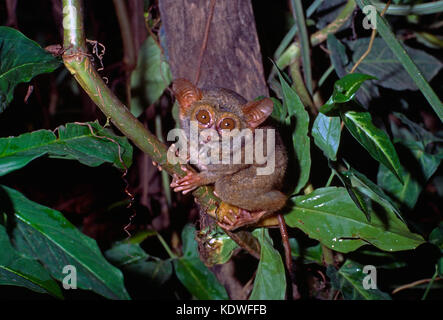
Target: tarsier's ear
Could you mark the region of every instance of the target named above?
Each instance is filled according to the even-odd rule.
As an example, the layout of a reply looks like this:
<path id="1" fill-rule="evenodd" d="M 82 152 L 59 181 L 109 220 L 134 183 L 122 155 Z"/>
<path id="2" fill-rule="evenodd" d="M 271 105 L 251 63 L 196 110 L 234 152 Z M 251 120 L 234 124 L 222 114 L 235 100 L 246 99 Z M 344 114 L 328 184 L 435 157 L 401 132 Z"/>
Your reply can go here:
<path id="1" fill-rule="evenodd" d="M 189 81 L 185 79 L 181 78 L 173 81 L 172 89 L 177 100 L 180 106 L 180 110 L 188 110 L 192 103 L 201 99 L 202 95 L 201 91 L 196 87 Z"/>
<path id="2" fill-rule="evenodd" d="M 273 101 L 269 98 L 265 98 L 263 99 L 249 102 L 242 107 L 242 110 L 249 127 L 252 128 L 256 128 L 270 116 L 273 110 Z"/>

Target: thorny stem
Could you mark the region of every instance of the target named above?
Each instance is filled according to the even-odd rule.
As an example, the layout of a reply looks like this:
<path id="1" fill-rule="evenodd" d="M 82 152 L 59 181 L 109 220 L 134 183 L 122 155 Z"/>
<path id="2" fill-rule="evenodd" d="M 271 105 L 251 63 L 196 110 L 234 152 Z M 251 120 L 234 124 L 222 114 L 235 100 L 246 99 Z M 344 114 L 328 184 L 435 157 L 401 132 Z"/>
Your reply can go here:
<path id="1" fill-rule="evenodd" d="M 181 168 L 180 164 L 172 164 L 167 161 L 167 154 L 168 150 L 165 144 L 161 143 L 150 131 L 146 129 L 142 123 L 136 119 L 126 107 L 113 93 L 106 85 L 95 69 L 90 60 L 87 51 L 83 23 L 83 11 L 82 0 L 63 0 L 63 9 L 64 47 L 66 50 L 63 55 L 63 60 L 66 67 L 93 101 L 121 132 L 154 161 L 158 163 L 163 169 L 171 175 L 176 173 L 179 177 L 183 177 L 187 174 Z M 216 219 L 216 210 L 220 201 L 213 193 L 213 188 L 208 186 L 202 186 L 194 191 L 193 195 L 198 203 L 204 211 L 212 217 Z M 251 238 L 243 242 L 251 242 Z M 248 233 L 252 239 L 252 234 Z"/>

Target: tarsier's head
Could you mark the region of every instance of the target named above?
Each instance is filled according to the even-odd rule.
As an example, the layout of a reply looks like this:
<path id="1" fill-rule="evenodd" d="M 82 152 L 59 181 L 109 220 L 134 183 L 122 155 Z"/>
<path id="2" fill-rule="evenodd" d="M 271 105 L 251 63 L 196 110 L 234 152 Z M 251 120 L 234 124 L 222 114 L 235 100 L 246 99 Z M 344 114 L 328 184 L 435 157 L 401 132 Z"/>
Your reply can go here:
<path id="1" fill-rule="evenodd" d="M 196 121 L 200 130 L 207 129 L 214 129 L 221 135 L 223 130 L 232 130 L 236 129 L 240 130 L 248 128 L 253 130 L 262 124 L 269 116 L 272 112 L 273 108 L 273 103 L 271 99 L 265 98 L 255 101 L 247 102 L 244 98 L 232 91 L 227 89 L 217 89 L 201 90 L 185 79 L 178 79 L 173 82 L 173 92 L 180 106 L 179 115 L 182 128 L 187 130 L 191 121 Z"/>

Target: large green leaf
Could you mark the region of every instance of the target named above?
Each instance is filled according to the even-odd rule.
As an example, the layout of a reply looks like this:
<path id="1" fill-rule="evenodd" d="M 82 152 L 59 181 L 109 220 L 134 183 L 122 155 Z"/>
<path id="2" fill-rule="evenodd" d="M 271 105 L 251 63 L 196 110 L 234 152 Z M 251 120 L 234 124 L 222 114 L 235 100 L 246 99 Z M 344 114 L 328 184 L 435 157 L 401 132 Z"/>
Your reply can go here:
<path id="1" fill-rule="evenodd" d="M 341 291 L 345 300 L 391 300 L 391 297 L 378 289 L 365 289 L 363 286 L 364 277 L 369 276 L 363 272 L 363 266 L 355 262 L 348 259 L 338 271 L 330 265 L 327 270 L 327 276 L 331 279 L 331 283 L 334 289 Z"/>
<path id="2" fill-rule="evenodd" d="M 312 130 L 312 135 L 314 139 L 314 143 L 322 150 L 326 157 L 334 161 L 335 161 L 340 141 L 341 132 L 340 127 L 340 118 L 335 116 L 329 117 L 321 113 L 319 113 L 316 118 L 313 125 Z"/>
<path id="3" fill-rule="evenodd" d="M 163 260 L 149 255 L 137 244 L 125 242 L 118 242 L 105 252 L 106 258 L 119 268 L 126 272 L 140 276 L 148 280 L 148 284 L 152 284 L 159 286 L 165 283 L 172 275 L 172 264 L 170 260 Z"/>
<path id="4" fill-rule="evenodd" d="M 388 208 L 378 205 L 374 207 L 368 198 L 367 203 L 372 218 L 370 223 L 351 199 L 345 188 L 330 187 L 318 189 L 307 195 L 292 198 L 294 206 L 291 212 L 284 217 L 289 227 L 297 227 L 306 233 L 310 237 L 318 240 L 323 244 L 332 249 L 344 253 L 353 251 L 365 244 L 371 244 L 385 251 L 396 251 L 413 249 L 425 241 L 420 235 L 410 232 L 405 224 Z"/>
<path id="5" fill-rule="evenodd" d="M 401 183 L 385 166 L 380 165 L 377 177 L 378 184 L 383 188 L 399 202 L 407 207 L 411 209 L 414 207 L 423 188 L 428 179 L 433 175 L 439 166 L 443 155 L 442 153 L 434 155 L 427 153 L 423 150 L 423 146 L 420 142 L 412 141 L 406 141 L 400 144 L 407 148 L 412 156 L 403 160 L 408 162 L 409 167 L 401 166 L 400 169 L 400 176 L 402 177 L 403 183 Z"/>
<path id="6" fill-rule="evenodd" d="M 373 82 L 374 84 L 395 90 L 418 90 L 417 86 L 393 52 L 382 38 L 379 37 L 374 39 L 371 51 L 359 65 L 356 70 L 359 72 L 371 75 L 376 76 L 378 80 Z M 409 55 L 420 70 L 427 81 L 433 78 L 439 71 L 443 65 L 439 60 L 421 50 L 416 49 L 403 45 Z M 352 42 L 348 42 L 349 47 L 353 54 L 353 63 L 357 62 L 367 49 L 370 39 L 368 38 L 361 38 Z"/>
<path id="7" fill-rule="evenodd" d="M 0 246 L 1 250 L 0 259 L 0 285 L 8 285 L 21 286 L 40 293 L 49 293 L 59 298 L 63 298 L 61 291 L 59 287 L 49 274 L 38 261 L 24 256 L 15 250 L 10 243 L 4 226 L 0 224 Z"/>
<path id="8" fill-rule="evenodd" d="M 200 259 L 198 255 L 198 246 L 194 237 L 195 229 L 192 225 L 186 225 L 182 232 L 183 250 L 183 256 L 174 260 L 174 266 L 177 277 L 181 282 L 189 291 L 192 295 L 198 299 L 207 300 L 224 300 L 229 298 L 225 289 L 218 281 L 215 276 L 204 264 Z"/>
<path id="9" fill-rule="evenodd" d="M 285 298 L 286 286 L 285 269 L 280 254 L 273 246 L 273 241 L 269 235 L 269 231 L 265 228 L 261 228 L 254 231 L 253 233 L 259 240 L 261 247 L 260 260 L 257 271 L 252 292 L 250 298 L 252 300 L 282 300 Z"/>
<path id="10" fill-rule="evenodd" d="M 118 168 L 124 168 L 119 157 L 119 148 L 121 157 L 127 168 L 132 164 L 132 147 L 125 137 L 119 137 L 99 125 L 98 122 L 89 123 L 94 131 L 94 135 L 91 131 L 88 126 L 71 123 L 58 127 L 58 137 L 53 131 L 47 130 L 40 130 L 20 135 L 16 137 L 0 138 L 0 176 L 21 168 L 33 160 L 46 154 L 53 158 L 59 158 L 77 160 L 86 165 L 95 167 L 104 163 L 104 162 L 111 163 Z"/>
<path id="11" fill-rule="evenodd" d="M 340 112 L 341 117 L 346 127 L 357 141 L 366 149 L 373 158 L 387 167 L 401 181 L 400 168 L 400 162 L 396 151 L 388 135 L 382 130 L 377 128 L 372 122 L 371 116 L 368 112 L 351 110 L 344 112 Z"/>
<path id="12" fill-rule="evenodd" d="M 35 42 L 29 39 L 16 29 L 0 26 L 0 113 L 4 110 L 12 100 L 15 87 L 20 83 L 29 81 L 34 77 L 40 74 L 51 72 L 61 65 L 61 59 L 56 58 L 44 50 Z"/>
<path id="13" fill-rule="evenodd" d="M 139 116 L 147 107 L 158 100 L 173 79 L 168 65 L 161 49 L 152 37 L 148 37 L 140 49 L 138 57 L 137 68 L 132 72 L 131 79 L 132 98 L 131 103 L 131 110 L 135 116 Z"/>
<path id="14" fill-rule="evenodd" d="M 409 75 L 403 65 L 383 39 L 379 38 L 375 38 L 372 48 L 369 54 L 361 63 L 355 71 L 366 74 L 376 76 L 378 80 L 365 82 L 356 94 L 357 99 L 363 106 L 368 106 L 369 102 L 380 95 L 379 86 L 390 88 L 396 90 L 417 90 L 416 82 Z M 352 52 L 352 61 L 349 61 L 346 55 L 346 49 L 336 38 L 328 37 L 328 47 L 331 51 L 331 60 L 339 77 L 345 76 L 351 69 L 362 55 L 368 49 L 369 38 L 361 38 L 354 41 L 347 41 L 348 50 Z M 442 63 L 432 56 L 421 50 L 411 48 L 403 44 L 403 54 L 410 56 L 421 72 L 420 77 L 429 81 L 438 73 L 442 66 Z"/>
<path id="15" fill-rule="evenodd" d="M 77 273 L 77 286 L 82 289 L 91 290 L 106 297 L 114 299 L 130 299 L 124 286 L 121 272 L 106 261 L 95 241 L 83 234 L 57 211 L 41 205 L 28 199 L 16 190 L 0 185 L 0 191 L 7 194 L 10 205 L 2 208 L 3 213 L 14 214 L 15 229 L 13 233 L 15 244 L 18 250 L 39 260 L 53 277 L 61 281 L 67 276 L 63 272 L 63 268 L 68 265 L 75 266 Z"/>
<path id="16" fill-rule="evenodd" d="M 305 109 L 300 99 L 294 89 L 290 87 L 283 77 L 278 69 L 278 74 L 282 88 L 283 102 L 288 114 L 288 116 L 286 120 L 288 125 L 291 121 L 292 116 L 295 120 L 295 128 L 292 136 L 294 149 L 299 167 L 299 174 L 294 192 L 296 194 L 305 186 L 309 178 L 311 165 L 310 144 L 310 139 L 308 135 L 309 127 L 309 115 Z"/>

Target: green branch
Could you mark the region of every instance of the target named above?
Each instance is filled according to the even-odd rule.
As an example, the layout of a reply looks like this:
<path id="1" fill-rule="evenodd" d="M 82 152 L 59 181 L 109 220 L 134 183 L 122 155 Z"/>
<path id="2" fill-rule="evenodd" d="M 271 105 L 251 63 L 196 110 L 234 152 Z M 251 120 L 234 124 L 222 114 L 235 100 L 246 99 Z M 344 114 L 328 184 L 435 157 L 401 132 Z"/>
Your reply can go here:
<path id="1" fill-rule="evenodd" d="M 173 165 L 167 161 L 167 146 L 159 141 L 156 136 L 146 129 L 142 123 L 136 119 L 126 107 L 113 93 L 106 85 L 91 63 L 90 56 L 87 51 L 83 25 L 82 0 L 63 0 L 63 9 L 64 47 L 66 50 L 63 56 L 63 60 L 66 67 L 93 101 L 115 126 L 141 150 L 149 156 L 152 160 L 156 162 L 167 172 L 171 175 L 176 174 L 182 178 L 186 173 L 181 168 L 180 164 Z M 216 210 L 220 201 L 213 193 L 213 187 L 203 186 L 194 191 L 193 195 L 200 206 L 205 212 L 216 219 Z M 252 238 L 250 233 L 242 233 L 244 238 L 248 234 Z M 243 240 L 246 244 L 252 240 Z"/>

